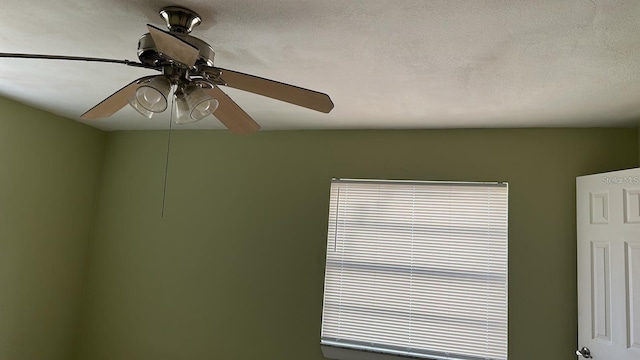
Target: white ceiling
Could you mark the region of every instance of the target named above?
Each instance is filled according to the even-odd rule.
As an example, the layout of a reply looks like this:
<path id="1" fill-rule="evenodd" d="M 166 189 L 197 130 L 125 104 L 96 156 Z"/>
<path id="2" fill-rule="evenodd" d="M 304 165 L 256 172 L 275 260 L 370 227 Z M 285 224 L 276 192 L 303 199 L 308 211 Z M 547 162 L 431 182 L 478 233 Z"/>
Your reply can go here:
<path id="1" fill-rule="evenodd" d="M 346 129 L 570 126 L 637 126 L 640 121 L 640 1 L 634 0 L 493 0 L 440 0 L 306 0 L 223 0 L 209 1 L 51 0 L 45 1 L 3 0 L 0 27 L 0 52 L 14 52 L 99 57 L 136 60 L 137 41 L 149 23 L 165 27 L 157 12 L 163 6 L 180 5 L 200 13 L 204 22 L 191 34 L 208 42 L 216 51 L 215 65 L 328 93 L 336 106 L 328 115 L 228 88 L 224 90 L 265 129 Z M 32 60 L 0 59 L 0 94 L 78 121 L 82 113 L 127 83 L 153 71 L 114 64 Z M 142 117 L 127 106 L 109 119 L 83 122 L 104 130 L 167 129 L 168 111 L 150 120 Z M 212 117 L 184 128 L 222 129 L 216 119 Z"/>

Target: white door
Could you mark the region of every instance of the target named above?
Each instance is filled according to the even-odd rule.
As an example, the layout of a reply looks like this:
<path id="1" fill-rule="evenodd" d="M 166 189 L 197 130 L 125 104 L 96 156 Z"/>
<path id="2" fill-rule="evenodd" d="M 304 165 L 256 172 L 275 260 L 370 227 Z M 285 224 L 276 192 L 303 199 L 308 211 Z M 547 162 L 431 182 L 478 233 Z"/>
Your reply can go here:
<path id="1" fill-rule="evenodd" d="M 594 360 L 640 360 L 640 168 L 579 177 L 577 177 L 577 213 L 578 307 L 578 349 L 587 348 Z"/>

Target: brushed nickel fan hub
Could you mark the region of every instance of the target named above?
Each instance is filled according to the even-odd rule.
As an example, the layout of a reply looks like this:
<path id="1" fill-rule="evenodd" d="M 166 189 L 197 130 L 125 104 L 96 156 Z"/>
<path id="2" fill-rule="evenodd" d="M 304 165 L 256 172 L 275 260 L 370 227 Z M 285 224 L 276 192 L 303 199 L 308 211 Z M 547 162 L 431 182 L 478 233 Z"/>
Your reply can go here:
<path id="1" fill-rule="evenodd" d="M 206 66 L 212 67 L 215 53 L 210 45 L 204 41 L 189 34 L 193 28 L 201 23 L 201 19 L 198 14 L 188 9 L 177 6 L 169 6 L 161 9 L 159 13 L 166 23 L 171 33 L 175 36 L 183 40 L 198 49 L 199 52 L 195 67 Z M 138 57 L 143 64 L 149 65 L 155 67 L 176 66 L 181 67 L 168 58 L 157 51 L 156 45 L 150 33 L 142 35 L 138 42 Z"/>
<path id="2" fill-rule="evenodd" d="M 159 13 L 161 17 L 165 20 L 167 26 L 171 32 L 183 34 L 189 34 L 195 26 L 198 26 L 201 22 L 201 17 L 193 11 L 179 6 L 169 6 L 161 9 Z"/>
<path id="3" fill-rule="evenodd" d="M 155 43 L 152 37 L 148 32 L 139 39 L 137 53 L 140 61 L 145 64 L 153 66 L 162 66 L 166 61 L 157 51 Z M 201 65 L 214 66 L 214 59 L 215 53 L 212 47 L 204 41 L 191 35 L 184 35 L 176 33 L 175 35 L 197 48 L 199 51 L 198 59 L 196 62 L 196 66 Z"/>

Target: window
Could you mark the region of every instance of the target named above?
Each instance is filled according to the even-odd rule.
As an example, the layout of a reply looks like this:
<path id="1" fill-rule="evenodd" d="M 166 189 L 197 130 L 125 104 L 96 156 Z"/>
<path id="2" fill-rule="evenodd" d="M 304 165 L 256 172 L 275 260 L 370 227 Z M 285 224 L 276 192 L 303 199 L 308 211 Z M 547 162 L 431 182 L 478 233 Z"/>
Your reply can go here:
<path id="1" fill-rule="evenodd" d="M 507 359 L 507 222 L 508 186 L 504 183 L 463 183 L 351 180 L 333 179 L 331 187 L 321 343 L 325 357 L 339 359 L 372 359 L 404 356 L 432 359 Z"/>

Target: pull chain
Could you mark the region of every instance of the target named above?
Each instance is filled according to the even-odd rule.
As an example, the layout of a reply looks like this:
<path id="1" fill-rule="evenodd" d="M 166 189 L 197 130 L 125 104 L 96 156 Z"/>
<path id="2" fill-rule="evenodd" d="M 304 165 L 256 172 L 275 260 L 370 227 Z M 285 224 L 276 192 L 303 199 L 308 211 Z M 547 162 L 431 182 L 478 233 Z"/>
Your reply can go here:
<path id="1" fill-rule="evenodd" d="M 174 95 L 171 104 L 170 118 L 168 134 L 168 138 L 166 156 L 165 166 L 164 183 L 163 188 L 162 209 L 162 213 L 161 217 L 164 218 L 165 209 L 166 193 L 167 188 L 168 170 L 170 150 L 171 142 L 172 128 L 174 112 L 174 108 L 176 99 Z"/>

